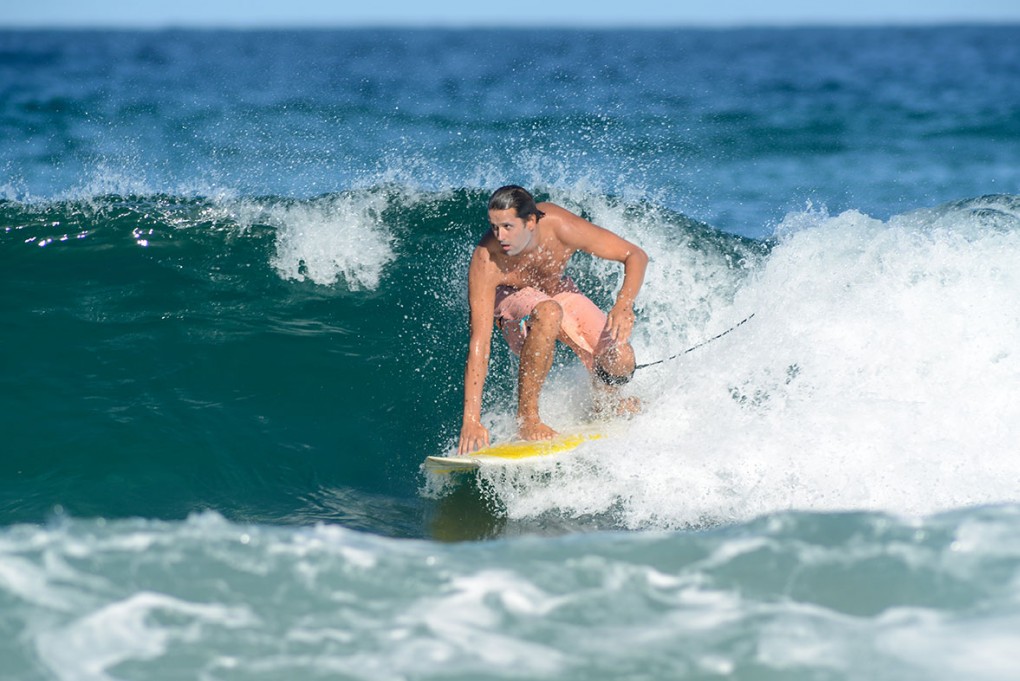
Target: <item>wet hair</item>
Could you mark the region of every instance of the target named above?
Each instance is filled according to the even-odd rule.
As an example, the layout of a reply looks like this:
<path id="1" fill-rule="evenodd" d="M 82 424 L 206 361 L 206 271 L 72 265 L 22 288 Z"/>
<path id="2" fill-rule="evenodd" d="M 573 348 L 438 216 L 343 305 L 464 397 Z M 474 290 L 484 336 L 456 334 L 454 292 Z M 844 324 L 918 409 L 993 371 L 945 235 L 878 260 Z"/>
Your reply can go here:
<path id="1" fill-rule="evenodd" d="M 532 195 L 522 187 L 514 185 L 507 185 L 496 190 L 489 199 L 488 210 L 505 210 L 514 209 L 518 217 L 526 221 L 531 215 L 535 215 L 537 220 L 544 216 L 544 212 L 538 209 L 535 201 Z"/>

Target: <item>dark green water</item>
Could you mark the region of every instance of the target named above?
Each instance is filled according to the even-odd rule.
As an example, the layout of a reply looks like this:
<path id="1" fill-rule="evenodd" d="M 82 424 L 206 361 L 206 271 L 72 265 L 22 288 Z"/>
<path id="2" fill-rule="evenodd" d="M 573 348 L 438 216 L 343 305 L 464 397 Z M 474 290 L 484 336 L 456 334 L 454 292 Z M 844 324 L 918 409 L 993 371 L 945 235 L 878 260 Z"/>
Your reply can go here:
<path id="1" fill-rule="evenodd" d="M 464 291 L 466 260 L 487 198 L 476 190 L 410 197 L 394 190 L 383 189 L 302 201 L 268 199 L 222 202 L 167 196 L 97 198 L 30 205 L 7 202 L 1 206 L 3 268 L 11 284 L 5 290 L 5 439 L 10 455 L 3 460 L 2 506 L 10 521 L 38 521 L 58 507 L 75 516 L 180 518 L 197 509 L 214 509 L 231 518 L 264 522 L 335 521 L 387 534 L 420 534 L 419 465 L 424 455 L 446 449 L 459 427 L 466 306 Z M 494 361 L 491 402 L 512 400 L 512 368 L 507 350 L 498 347 Z M 368 216 L 387 226 L 384 238 L 368 230 Z M 345 232 L 349 241 L 336 250 L 336 232 Z M 357 211 L 360 221 L 346 222 L 344 210 Z"/>

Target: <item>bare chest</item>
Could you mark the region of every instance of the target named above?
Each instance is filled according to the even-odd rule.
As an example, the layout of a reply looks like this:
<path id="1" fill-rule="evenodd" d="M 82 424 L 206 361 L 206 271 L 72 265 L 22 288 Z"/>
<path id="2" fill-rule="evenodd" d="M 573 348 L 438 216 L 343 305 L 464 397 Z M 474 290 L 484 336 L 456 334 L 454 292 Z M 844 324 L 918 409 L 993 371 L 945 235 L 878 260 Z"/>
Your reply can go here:
<path id="1" fill-rule="evenodd" d="M 501 269 L 503 273 L 502 284 L 518 288 L 532 287 L 551 295 L 561 292 L 564 288 L 564 272 L 573 252 L 561 251 L 540 251 L 515 258 L 506 258 Z"/>

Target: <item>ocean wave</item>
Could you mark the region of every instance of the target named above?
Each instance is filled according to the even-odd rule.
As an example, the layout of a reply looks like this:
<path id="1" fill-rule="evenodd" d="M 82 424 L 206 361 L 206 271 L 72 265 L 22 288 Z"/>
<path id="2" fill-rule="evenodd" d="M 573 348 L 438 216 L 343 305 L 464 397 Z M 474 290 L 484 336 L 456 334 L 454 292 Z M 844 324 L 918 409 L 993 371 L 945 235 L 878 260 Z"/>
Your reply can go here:
<path id="1" fill-rule="evenodd" d="M 418 463 L 455 440 L 459 421 L 467 306 L 464 292 L 469 251 L 484 229 L 485 191 L 474 189 L 426 191 L 395 185 L 315 198 L 98 195 L 65 202 L 0 202 L 0 254 L 11 281 L 6 306 L 12 354 L 44 360 L 22 363 L 6 378 L 22 401 L 13 406 L 11 473 L 40 453 L 66 455 L 67 476 L 49 478 L 36 466 L 11 489 L 39 484 L 29 495 L 8 494 L 2 502 L 13 517 L 37 517 L 58 502 L 77 512 L 118 515 L 133 502 L 160 518 L 197 505 L 260 518 L 326 519 L 333 488 L 386 496 L 416 495 Z M 569 187 L 538 187 L 535 191 L 644 246 L 653 257 L 639 303 L 634 343 L 641 363 L 670 357 L 755 313 L 753 321 L 695 352 L 641 371 L 628 389 L 644 401 L 644 412 L 549 475 L 486 481 L 494 507 L 512 522 L 541 528 L 556 516 L 572 527 L 668 528 L 713 525 L 790 508 L 818 510 L 875 509 L 914 514 L 1016 499 L 1017 469 L 1009 453 L 1018 417 L 1011 390 L 1018 377 L 1016 275 L 1009 266 L 1020 248 L 1016 196 L 979 197 L 879 220 L 853 210 L 835 215 L 815 209 L 789 214 L 768 243 L 725 234 L 660 206 Z M 542 412 L 560 429 L 588 418 L 590 387 L 576 361 L 560 352 L 543 395 Z M 515 360 L 496 338 L 484 414 L 496 438 L 512 437 Z M 601 306 L 610 304 L 620 281 L 619 267 L 579 255 L 570 273 Z M 144 452 L 151 464 L 146 484 L 162 484 L 163 494 L 111 497 L 105 471 L 117 476 L 126 464 L 118 458 Z M 182 449 L 205 474 L 198 483 L 173 469 Z M 42 436 L 33 424 L 42 414 L 62 427 Z M 279 451 L 303 453 L 281 475 Z M 383 533 L 416 534 L 424 529 L 405 525 Z"/>
<path id="2" fill-rule="evenodd" d="M 210 198 L 179 195 L 106 193 L 104 186 L 79 198 L 57 201 L 23 202 L 7 201 L 0 204 L 0 220 L 10 240 L 19 239 L 24 243 L 44 247 L 76 240 L 103 241 L 108 247 L 118 243 L 149 247 L 190 241 L 200 248 L 221 250 L 207 256 L 223 256 L 236 240 L 270 233 L 275 247 L 268 263 L 283 279 L 309 280 L 322 285 L 342 284 L 352 291 L 376 289 L 385 266 L 394 259 L 393 236 L 378 219 L 389 198 L 384 192 L 336 195 L 306 200 L 292 200 L 276 197 L 240 199 L 231 196 Z M 213 243 L 209 236 L 219 234 L 220 243 Z"/>
<path id="3" fill-rule="evenodd" d="M 12 356 L 26 358 L 4 377 L 18 398 L 5 410 L 14 424 L 7 431 L 9 485 L 0 488 L 0 504 L 11 519 L 38 519 L 57 503 L 81 515 L 175 517 L 193 508 L 214 507 L 229 516 L 302 522 L 349 518 L 332 500 L 337 489 L 385 500 L 416 496 L 418 464 L 425 454 L 441 450 L 456 428 L 466 326 L 466 273 L 470 250 L 485 229 L 486 192 L 475 189 L 424 191 L 395 184 L 308 199 L 170 194 L 96 194 L 58 201 L 0 202 L 0 254 L 9 282 L 4 310 L 14 332 L 6 339 Z M 762 252 L 750 241 L 723 235 L 673 212 L 583 190 L 542 190 L 549 196 L 636 240 L 683 250 L 686 265 L 650 276 L 648 309 L 666 306 L 678 315 L 664 329 L 676 344 L 736 290 L 734 282 Z M 601 302 L 609 301 L 620 275 L 591 258 L 579 258 L 571 273 Z M 500 414 L 513 398 L 513 357 L 497 342 L 488 400 Z M 423 521 L 409 516 L 392 527 L 379 517 L 362 521 L 384 534 L 421 534 Z M 680 299 L 665 280 L 675 276 L 702 287 L 699 300 Z M 130 480 L 130 489 L 117 493 L 118 480 Z M 573 366 L 565 356 L 560 373 Z"/>

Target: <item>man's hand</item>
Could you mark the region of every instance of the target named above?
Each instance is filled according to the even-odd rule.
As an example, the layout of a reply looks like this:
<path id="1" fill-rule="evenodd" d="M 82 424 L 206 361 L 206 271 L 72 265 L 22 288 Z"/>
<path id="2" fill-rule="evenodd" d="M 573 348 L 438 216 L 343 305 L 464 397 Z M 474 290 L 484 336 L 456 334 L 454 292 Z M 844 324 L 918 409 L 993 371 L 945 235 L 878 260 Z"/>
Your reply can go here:
<path id="1" fill-rule="evenodd" d="M 628 342 L 635 322 L 635 315 L 631 305 L 617 303 L 610 311 L 607 316 L 607 323 L 606 327 L 614 341 L 620 343 L 624 343 Z"/>
<path id="2" fill-rule="evenodd" d="M 464 455 L 489 445 L 489 431 L 479 422 L 465 422 L 462 426 L 458 450 L 458 455 Z"/>

